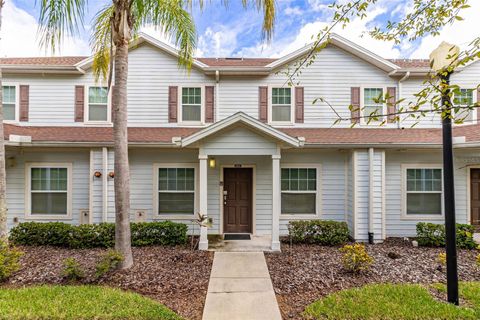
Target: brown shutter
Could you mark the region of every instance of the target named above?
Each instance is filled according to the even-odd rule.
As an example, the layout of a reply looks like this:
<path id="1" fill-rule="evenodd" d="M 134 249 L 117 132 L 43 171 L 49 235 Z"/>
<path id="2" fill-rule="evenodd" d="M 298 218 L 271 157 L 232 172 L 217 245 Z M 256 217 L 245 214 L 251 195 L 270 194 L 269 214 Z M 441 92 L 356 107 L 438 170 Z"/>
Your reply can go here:
<path id="1" fill-rule="evenodd" d="M 110 89 L 108 93 L 110 98 L 111 117 L 111 121 L 113 124 L 114 120 L 114 115 L 115 115 L 113 103 L 113 96 L 114 84 L 111 84 L 110 87 Z"/>
<path id="2" fill-rule="evenodd" d="M 354 123 L 358 123 L 360 119 L 360 87 L 351 87 L 351 122 Z"/>
<path id="3" fill-rule="evenodd" d="M 22 121 L 29 121 L 29 86 L 27 85 L 20 85 L 19 88 L 20 92 L 19 93 L 19 100 L 20 98 L 19 105 L 19 120 Z"/>
<path id="4" fill-rule="evenodd" d="M 75 122 L 83 122 L 84 120 L 84 111 L 85 87 L 83 86 L 75 86 L 75 113 L 74 118 Z"/>
<path id="5" fill-rule="evenodd" d="M 214 121 L 214 86 L 206 86 L 205 89 L 205 122 L 208 123 L 213 123 Z"/>
<path id="6" fill-rule="evenodd" d="M 260 86 L 262 87 L 259 87 L 259 120 L 266 123 L 268 120 L 268 87 L 264 86 Z"/>
<path id="7" fill-rule="evenodd" d="M 304 121 L 304 88 L 302 87 L 295 87 L 295 122 L 298 123 L 303 123 Z"/>
<path id="8" fill-rule="evenodd" d="M 177 117 L 178 99 L 178 87 L 176 86 L 170 86 L 169 89 L 168 105 L 169 109 L 168 115 L 169 117 L 169 122 L 176 122 L 178 121 Z"/>
<path id="9" fill-rule="evenodd" d="M 387 90 L 388 99 L 387 102 L 387 111 L 388 115 L 387 122 L 390 123 L 394 123 L 397 116 L 396 113 L 396 88 L 394 87 L 388 87 Z"/>

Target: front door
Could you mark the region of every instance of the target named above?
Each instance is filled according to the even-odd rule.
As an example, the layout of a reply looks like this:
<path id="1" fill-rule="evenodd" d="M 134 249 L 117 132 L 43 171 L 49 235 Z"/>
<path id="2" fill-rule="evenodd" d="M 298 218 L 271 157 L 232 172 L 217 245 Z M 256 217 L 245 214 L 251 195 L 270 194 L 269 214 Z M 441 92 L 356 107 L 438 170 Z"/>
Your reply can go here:
<path id="1" fill-rule="evenodd" d="M 471 208 L 471 224 L 480 227 L 480 169 L 471 169 L 471 184 L 470 188 L 471 192 L 470 198 Z"/>
<path id="2" fill-rule="evenodd" d="M 253 168 L 224 168 L 224 192 L 223 196 L 224 214 L 224 233 L 251 233 L 252 228 L 252 188 Z"/>

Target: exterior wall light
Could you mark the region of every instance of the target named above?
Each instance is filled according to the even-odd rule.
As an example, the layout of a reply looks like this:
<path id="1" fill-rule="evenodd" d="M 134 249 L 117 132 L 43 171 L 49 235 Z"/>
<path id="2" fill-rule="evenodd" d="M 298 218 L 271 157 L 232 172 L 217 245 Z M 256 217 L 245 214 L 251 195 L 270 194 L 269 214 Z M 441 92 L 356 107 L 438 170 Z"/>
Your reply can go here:
<path id="1" fill-rule="evenodd" d="M 96 178 L 100 178 L 102 175 L 103 174 L 99 171 L 95 171 L 97 172 L 94 172 L 94 177 Z"/>
<path id="2" fill-rule="evenodd" d="M 113 179 L 114 177 L 114 172 L 112 171 L 113 172 L 109 172 L 108 175 L 109 177 Z"/>
<path id="3" fill-rule="evenodd" d="M 209 167 L 211 168 L 215 168 L 216 166 L 216 162 L 215 158 L 210 158 L 209 161 Z"/>

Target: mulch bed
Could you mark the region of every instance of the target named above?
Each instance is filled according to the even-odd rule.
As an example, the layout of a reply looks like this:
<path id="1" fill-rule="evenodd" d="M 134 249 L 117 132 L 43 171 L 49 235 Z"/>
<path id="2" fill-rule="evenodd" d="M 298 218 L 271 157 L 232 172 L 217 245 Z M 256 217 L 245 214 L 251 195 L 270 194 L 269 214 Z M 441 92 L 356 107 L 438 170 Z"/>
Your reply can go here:
<path id="1" fill-rule="evenodd" d="M 341 254 L 338 247 L 329 247 L 313 245 L 294 245 L 282 244 L 282 253 L 266 253 L 265 256 L 282 314 L 285 319 L 302 319 L 301 314 L 306 306 L 324 296 L 336 291 L 348 288 L 362 286 L 369 283 L 423 283 L 446 282 L 445 272 L 437 261 L 439 253 L 444 252 L 444 248 L 435 248 L 413 247 L 410 242 L 399 239 L 390 239 L 381 244 L 367 245 L 367 251 L 376 260 L 370 270 L 358 275 L 346 272 L 342 267 Z M 480 271 L 475 263 L 475 257 L 480 253 L 476 250 L 458 250 L 458 272 L 460 281 L 480 281 Z M 392 252 L 401 255 L 394 260 L 388 256 Z"/>
<path id="2" fill-rule="evenodd" d="M 61 276 L 63 260 L 69 257 L 73 257 L 85 268 L 87 276 L 83 283 L 95 283 L 130 290 L 152 298 L 165 305 L 187 319 L 201 319 L 205 300 L 213 257 L 213 253 L 204 251 L 193 251 L 186 247 L 171 247 L 152 246 L 148 247 L 133 248 L 134 266 L 127 271 L 117 271 L 102 278 L 98 282 L 94 282 L 95 264 L 99 261 L 99 256 L 107 251 L 103 249 L 87 249 L 77 250 L 49 247 L 18 247 L 25 253 L 21 260 L 21 270 L 11 277 L 5 285 L 11 287 L 40 284 L 60 284 L 65 283 Z"/>

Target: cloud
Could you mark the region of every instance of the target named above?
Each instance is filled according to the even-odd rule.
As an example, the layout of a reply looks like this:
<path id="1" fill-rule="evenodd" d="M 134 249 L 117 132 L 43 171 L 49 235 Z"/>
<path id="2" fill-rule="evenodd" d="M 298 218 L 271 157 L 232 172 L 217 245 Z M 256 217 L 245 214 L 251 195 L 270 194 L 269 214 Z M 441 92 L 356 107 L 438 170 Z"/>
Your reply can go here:
<path id="1" fill-rule="evenodd" d="M 37 35 L 38 25 L 37 20 L 27 12 L 15 6 L 12 1 L 5 1 L 2 16 L 3 17 L 0 35 L 1 39 L 0 54 L 1 57 L 16 57 L 39 56 L 46 56 L 51 55 L 51 51 L 40 48 Z M 84 39 L 75 39 L 66 36 L 62 44 L 56 51 L 56 55 L 89 55 L 90 51 L 88 41 Z"/>
<path id="2" fill-rule="evenodd" d="M 469 2 L 470 8 L 464 10 L 459 14 L 465 19 L 462 21 L 455 21 L 452 25 L 448 25 L 443 28 L 439 36 L 428 36 L 422 39 L 416 50 L 411 54 L 411 58 L 428 58 L 429 55 L 443 40 L 458 45 L 462 48 L 465 49 L 472 40 L 479 36 L 480 25 L 480 21 L 478 14 L 480 11 L 480 1 L 476 0 Z"/>
<path id="3" fill-rule="evenodd" d="M 299 9 L 301 8 L 297 6 L 293 7 L 286 7 L 284 11 L 285 15 L 292 16 L 299 15 L 303 14 L 303 10 Z"/>
<path id="4" fill-rule="evenodd" d="M 198 44 L 198 49 L 197 56 L 226 57 L 231 55 L 236 50 L 237 46 L 237 36 L 239 32 L 236 28 L 219 24 L 212 27 L 208 27 L 203 34 L 199 37 Z"/>

